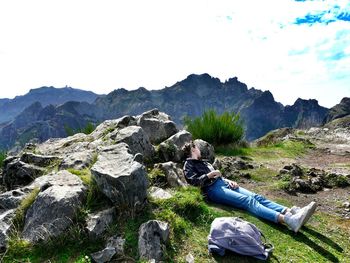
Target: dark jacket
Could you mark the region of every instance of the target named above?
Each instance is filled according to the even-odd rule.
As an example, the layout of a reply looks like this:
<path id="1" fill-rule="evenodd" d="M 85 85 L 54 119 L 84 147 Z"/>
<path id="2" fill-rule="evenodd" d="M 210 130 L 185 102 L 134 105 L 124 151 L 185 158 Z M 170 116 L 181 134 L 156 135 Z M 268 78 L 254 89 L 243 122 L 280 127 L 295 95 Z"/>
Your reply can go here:
<path id="1" fill-rule="evenodd" d="M 205 161 L 194 159 L 187 159 L 184 165 L 183 171 L 187 182 L 191 185 L 196 186 L 200 186 L 202 190 L 206 191 L 206 188 L 212 184 L 217 180 L 217 178 L 213 178 L 211 179 L 206 175 L 215 169 L 211 166 L 211 164 Z"/>

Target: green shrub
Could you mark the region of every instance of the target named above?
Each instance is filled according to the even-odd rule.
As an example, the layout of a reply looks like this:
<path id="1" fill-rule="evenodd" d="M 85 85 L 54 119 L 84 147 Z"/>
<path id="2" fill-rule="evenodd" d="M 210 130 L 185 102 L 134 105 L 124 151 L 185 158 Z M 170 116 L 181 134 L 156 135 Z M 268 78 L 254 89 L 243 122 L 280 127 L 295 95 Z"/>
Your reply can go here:
<path id="1" fill-rule="evenodd" d="M 88 122 L 85 127 L 76 129 L 71 128 L 71 127 L 66 124 L 64 126 L 65 131 L 67 135 L 67 136 L 71 136 L 77 133 L 83 133 L 88 135 L 94 131 L 96 127 L 93 123 L 89 122 Z"/>
<path id="2" fill-rule="evenodd" d="M 218 115 L 215 111 L 211 109 L 204 112 L 202 116 L 192 119 L 189 117 L 184 117 L 184 122 L 187 130 L 192 134 L 194 139 L 202 139 L 212 144 L 216 145 L 223 145 L 233 143 L 239 143 L 242 139 L 244 135 L 243 121 L 241 119 L 239 114 L 225 112 L 221 115 Z"/>
<path id="3" fill-rule="evenodd" d="M 0 151 L 0 168 L 3 167 L 3 161 L 6 159 L 7 155 L 5 151 Z"/>

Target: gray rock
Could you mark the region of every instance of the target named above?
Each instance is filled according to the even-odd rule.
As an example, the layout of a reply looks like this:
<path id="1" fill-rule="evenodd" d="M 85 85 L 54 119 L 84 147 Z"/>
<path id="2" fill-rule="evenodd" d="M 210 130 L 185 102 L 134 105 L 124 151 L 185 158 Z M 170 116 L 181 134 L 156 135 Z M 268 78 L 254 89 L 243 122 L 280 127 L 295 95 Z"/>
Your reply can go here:
<path id="1" fill-rule="evenodd" d="M 19 186 L 23 186 L 28 184 L 32 182 L 36 178 L 45 174 L 47 170 L 45 168 L 34 165 L 28 164 L 20 160 L 20 158 L 12 158 L 11 156 L 10 161 L 6 160 L 3 172 L 3 183 L 6 185 L 7 189 L 13 189 Z"/>
<path id="2" fill-rule="evenodd" d="M 143 260 L 154 260 L 158 262 L 162 260 L 164 255 L 165 244 L 168 242 L 169 236 L 169 227 L 168 223 L 163 222 L 156 220 L 150 220 L 140 226 L 139 233 L 138 247 L 139 251 L 140 259 Z"/>
<path id="3" fill-rule="evenodd" d="M 30 193 L 32 189 L 29 187 L 25 187 L 14 190 L 11 190 L 0 194 L 0 209 L 12 209 L 18 207 L 22 200 Z"/>
<path id="4" fill-rule="evenodd" d="M 110 139 L 114 141 L 116 143 L 124 142 L 124 143 L 128 144 L 130 151 L 134 154 L 141 153 L 146 159 L 150 159 L 152 158 L 154 154 L 154 150 L 148 138 L 148 137 L 142 128 L 137 126 L 129 126 L 122 129 L 118 130 L 117 130 L 113 133 L 110 134 Z"/>
<path id="5" fill-rule="evenodd" d="M 101 191 L 113 202 L 118 209 L 124 210 L 135 211 L 142 208 L 147 197 L 147 192 L 148 182 L 145 167 L 141 164 L 134 160 L 134 156 L 130 152 L 127 145 L 124 143 L 120 143 L 115 145 L 103 148 L 101 150 L 96 163 L 92 166 L 91 171 L 92 175 Z"/>
<path id="6" fill-rule="evenodd" d="M 92 150 L 87 150 L 79 152 L 74 152 L 70 154 L 67 154 L 60 165 L 60 169 L 66 169 L 71 168 L 79 170 L 89 167 L 93 161 L 96 153 Z"/>
<path id="7" fill-rule="evenodd" d="M 117 255 L 123 255 L 124 253 L 124 251 L 125 239 L 120 236 L 116 235 L 117 236 L 110 237 L 107 241 L 107 246 L 105 247 L 110 247 L 115 249 Z"/>
<path id="8" fill-rule="evenodd" d="M 205 141 L 200 139 L 196 139 L 194 142 L 196 146 L 200 149 L 202 159 L 208 161 L 209 163 L 213 163 L 215 159 L 214 147 L 212 145 Z"/>
<path id="9" fill-rule="evenodd" d="M 0 211 L 0 251 L 6 250 L 8 243 L 9 235 L 11 230 L 13 226 L 12 221 L 15 216 L 15 209 L 10 209 L 12 210 L 4 210 Z"/>
<path id="10" fill-rule="evenodd" d="M 137 121 L 137 125 L 141 126 L 149 138 L 150 142 L 154 144 L 159 143 L 167 139 L 178 132 L 176 125 L 170 118 L 169 115 L 159 111 L 158 109 L 153 109 L 153 110 L 146 112 L 141 115 L 136 117 Z"/>
<path id="11" fill-rule="evenodd" d="M 154 167 L 159 169 L 163 171 L 166 177 L 167 183 L 170 187 L 184 187 L 188 185 L 185 179 L 183 172 L 183 167 L 181 164 L 177 164 L 173 162 L 168 162 L 164 163 L 161 163 L 157 164 L 156 163 Z"/>
<path id="12" fill-rule="evenodd" d="M 27 210 L 24 227 L 22 234 L 23 238 L 31 243 L 35 243 L 41 240 L 46 241 L 50 238 L 59 236 L 62 233 L 70 226 L 74 223 L 72 220 L 82 205 L 87 191 L 82 182 L 78 177 L 66 171 L 59 171 L 54 177 L 58 177 L 62 184 L 47 185 L 46 189 L 39 193 L 31 207 Z"/>
<path id="13" fill-rule="evenodd" d="M 154 187 L 154 186 L 149 189 L 150 196 L 155 199 L 168 199 L 172 197 L 173 197 L 173 195 L 167 191 L 161 188 L 158 187 Z"/>
<path id="14" fill-rule="evenodd" d="M 116 217 L 116 209 L 114 208 L 110 208 L 93 214 L 88 215 L 87 224 L 86 228 L 90 239 L 96 239 L 101 237 L 112 223 L 115 221 Z"/>
<path id="15" fill-rule="evenodd" d="M 21 161 L 26 163 L 35 165 L 41 167 L 46 167 L 51 165 L 60 161 L 60 158 L 59 158 L 55 156 L 47 156 L 24 152 L 21 157 L 20 159 Z"/>
<path id="16" fill-rule="evenodd" d="M 126 115 L 118 119 L 111 120 L 107 120 L 103 122 L 95 128 L 95 129 L 91 134 L 95 141 L 96 140 L 101 138 L 117 129 L 124 128 L 128 126 L 135 125 L 137 125 L 136 120 L 133 116 Z"/>
<path id="17" fill-rule="evenodd" d="M 190 252 L 188 255 L 187 253 L 186 259 L 186 263 L 195 263 L 195 261 L 193 256 Z"/>
<path id="18" fill-rule="evenodd" d="M 87 135 L 82 133 L 78 133 L 71 136 L 64 138 L 52 138 L 41 144 L 37 145 L 37 151 L 41 153 L 39 154 L 46 155 L 51 155 L 58 156 L 61 154 L 65 154 L 73 152 L 85 150 L 89 142 L 93 140 L 93 138 L 91 135 Z M 76 145 L 80 145 L 79 149 Z M 81 143 L 85 142 L 85 144 Z"/>
<path id="19" fill-rule="evenodd" d="M 97 263 L 102 263 L 109 262 L 113 257 L 116 253 L 116 249 L 111 247 L 107 247 L 101 251 L 97 252 L 91 254 L 92 259 Z"/>
<path id="20" fill-rule="evenodd" d="M 106 248 L 98 252 L 91 254 L 91 256 L 95 262 L 100 263 L 108 262 L 112 259 L 114 255 L 123 255 L 124 253 L 124 249 L 125 239 L 122 238 L 118 236 L 114 236 L 116 237 L 112 237 L 107 241 L 107 245 Z"/>
<path id="21" fill-rule="evenodd" d="M 182 150 L 182 148 L 184 145 L 192 140 L 192 135 L 188 132 L 184 130 L 182 130 L 169 138 L 160 144 L 158 148 L 158 154 L 161 160 L 165 161 L 166 162 L 170 161 L 177 162 L 184 160 L 184 154 Z"/>
<path id="22" fill-rule="evenodd" d="M 346 208 L 350 208 L 350 202 L 344 202 L 342 205 L 342 207 Z"/>

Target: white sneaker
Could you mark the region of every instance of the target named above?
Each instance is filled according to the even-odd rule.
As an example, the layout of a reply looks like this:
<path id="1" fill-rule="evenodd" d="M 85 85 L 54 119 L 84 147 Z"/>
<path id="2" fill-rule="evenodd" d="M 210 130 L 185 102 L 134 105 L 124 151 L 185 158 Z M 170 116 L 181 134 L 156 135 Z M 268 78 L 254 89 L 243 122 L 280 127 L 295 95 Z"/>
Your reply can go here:
<path id="1" fill-rule="evenodd" d="M 295 214 L 294 215 L 291 213 L 290 212 L 285 215 L 284 220 L 287 225 L 290 229 L 296 233 L 297 232 L 298 232 L 302 225 L 304 225 L 309 219 L 314 212 L 317 206 L 315 202 L 311 202 L 310 204 L 302 208 Z"/>
<path id="2" fill-rule="evenodd" d="M 299 231 L 305 218 L 307 213 L 306 209 L 305 211 L 300 211 L 300 212 L 296 214 L 286 213 L 284 217 L 284 220 L 286 224 L 291 230 L 295 232 L 295 233 Z"/>
<path id="3" fill-rule="evenodd" d="M 302 225 L 306 224 L 307 222 L 315 211 L 317 206 L 316 202 L 313 201 L 311 202 L 306 206 L 300 209 L 300 210 L 307 209 L 308 211 L 307 216 L 305 217 L 303 222 Z"/>
<path id="4" fill-rule="evenodd" d="M 298 213 L 301 208 L 297 206 L 292 206 L 290 209 L 290 213 L 294 214 L 293 215 L 297 213 Z"/>

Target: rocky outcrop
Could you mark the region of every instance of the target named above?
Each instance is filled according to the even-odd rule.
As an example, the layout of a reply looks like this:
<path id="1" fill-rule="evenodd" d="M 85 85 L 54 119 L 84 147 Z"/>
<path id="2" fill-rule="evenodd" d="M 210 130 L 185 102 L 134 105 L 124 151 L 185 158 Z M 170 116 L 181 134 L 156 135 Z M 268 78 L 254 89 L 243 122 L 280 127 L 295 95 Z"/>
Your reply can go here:
<path id="1" fill-rule="evenodd" d="M 168 241 L 169 237 L 169 226 L 167 223 L 156 220 L 150 220 L 140 226 L 139 233 L 138 246 L 140 258 L 142 260 L 155 260 L 155 262 L 160 262 L 163 258 L 165 249 L 165 245 Z"/>
<path id="2" fill-rule="evenodd" d="M 149 188 L 146 169 L 144 165 L 145 159 L 150 169 L 159 170 L 165 179 L 167 187 L 182 187 L 187 185 L 182 170 L 182 163 L 175 163 L 170 161 L 154 165 L 159 159 L 160 153 L 156 154 L 150 140 L 150 135 L 138 123 L 151 131 L 156 127 L 162 131 L 151 135 L 152 142 L 161 142 L 160 145 L 170 145 L 176 150 L 172 153 L 163 152 L 164 157 L 181 161 L 183 157 L 181 147 L 192 139 L 191 134 L 185 131 L 178 132 L 169 116 L 157 110 L 152 110 L 139 116 L 125 116 L 116 120 L 109 120 L 102 123 L 89 135 L 79 133 L 66 138 L 52 138 L 43 143 L 37 144 L 33 143 L 27 144 L 23 150 L 16 155 L 8 157 L 4 162 L 4 168 L 2 172 L 3 183 L 7 186 L 9 190 L 0 194 L 0 233 L 0 240 L 6 249 L 7 233 L 11 226 L 13 217 L 7 216 L 20 207 L 24 214 L 23 223 L 23 228 L 15 230 L 21 232 L 22 238 L 34 244 L 40 241 L 45 241 L 59 236 L 72 226 L 85 203 L 89 189 L 89 203 L 91 199 L 91 191 L 97 191 L 102 198 L 106 197 L 103 204 L 106 210 L 100 211 L 94 211 L 86 217 L 86 233 L 92 240 L 102 238 L 109 226 L 115 222 L 117 212 L 133 217 L 144 208 L 148 196 L 164 199 L 173 197 L 170 191 L 159 188 Z M 150 252 L 153 258 L 161 257 L 163 247 L 169 233 L 169 228 L 163 229 L 163 223 L 159 223 L 156 237 L 150 237 L 154 234 L 141 234 L 154 242 L 155 250 Z M 108 247 L 95 255 L 96 259 L 102 261 L 112 257 L 116 252 L 116 248 Z M 206 142 L 198 140 L 198 144 L 207 158 L 213 158 L 213 147 Z M 145 230 L 157 227 L 152 226 L 145 226 Z M 163 238 L 157 240 L 157 235 Z M 142 252 L 142 256 L 148 253 Z"/>
<path id="3" fill-rule="evenodd" d="M 222 171 L 224 177 L 231 178 L 229 179 L 237 180 L 241 178 L 249 178 L 251 177 L 249 173 L 250 172 L 244 172 L 244 170 L 254 169 L 258 166 L 249 159 L 240 157 L 222 157 L 224 158 L 216 159 L 216 160 L 213 166 L 221 171 Z"/>
<path id="4" fill-rule="evenodd" d="M 131 154 L 127 144 L 123 143 L 121 143 L 114 145 L 102 148 L 98 156 L 97 161 L 91 168 L 91 173 L 99 188 L 117 207 L 119 209 L 123 211 L 126 209 L 130 208 L 136 211 L 142 208 L 147 196 L 147 191 L 148 183 L 146 175 L 146 171 L 143 165 L 134 159 L 134 155 Z"/>
<path id="5" fill-rule="evenodd" d="M 330 109 L 328 113 L 325 117 L 323 121 L 323 124 L 325 124 L 334 120 L 337 119 L 350 115 L 350 97 L 344 97 L 339 104 L 336 105 Z"/>
<path id="6" fill-rule="evenodd" d="M 337 174 L 333 173 L 326 172 L 322 170 L 314 168 L 308 169 L 303 168 L 295 164 L 291 164 L 293 165 L 288 165 L 281 169 L 277 177 L 281 180 L 285 182 L 285 190 L 291 193 L 301 192 L 302 193 L 315 193 L 324 189 L 325 188 L 341 187 L 345 187 L 350 185 L 350 175 Z"/>

